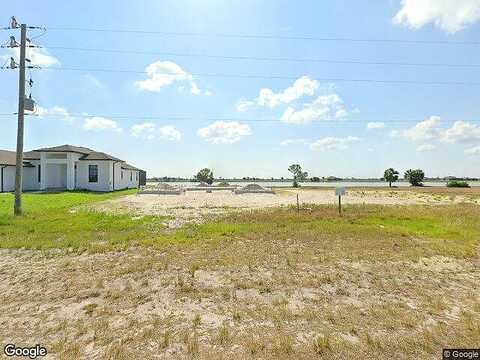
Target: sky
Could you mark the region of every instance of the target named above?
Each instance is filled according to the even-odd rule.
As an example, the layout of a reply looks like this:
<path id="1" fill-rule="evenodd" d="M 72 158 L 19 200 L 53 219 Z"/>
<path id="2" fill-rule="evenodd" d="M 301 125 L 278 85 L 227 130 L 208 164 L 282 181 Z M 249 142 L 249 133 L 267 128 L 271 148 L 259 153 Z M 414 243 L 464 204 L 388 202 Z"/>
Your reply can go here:
<path id="1" fill-rule="evenodd" d="M 287 177 L 289 164 L 298 163 L 312 176 L 381 177 L 385 168 L 393 167 L 402 173 L 409 168 L 422 168 L 428 177 L 456 175 L 480 178 L 480 0 L 390 0 L 386 1 L 318 0 L 178 0 L 106 1 L 86 0 L 74 2 L 47 0 L 41 2 L 29 0 L 4 3 L 0 25 L 8 26 L 10 16 L 15 15 L 19 22 L 48 29 L 28 31 L 32 44 L 43 46 L 27 51 L 32 65 L 41 66 L 26 73 L 35 83 L 27 91 L 38 104 L 34 115 L 25 117 L 25 150 L 67 144 L 88 147 L 111 154 L 147 171 L 149 176 L 191 176 L 204 167 L 210 167 L 217 177 Z M 18 87 L 18 70 L 4 69 L 0 71 L 0 149 L 14 150 L 16 142 Z M 0 49 L 0 65 L 18 55 L 16 50 Z M 7 44 L 10 36 L 20 37 L 18 30 L 0 30 L 0 42 Z"/>

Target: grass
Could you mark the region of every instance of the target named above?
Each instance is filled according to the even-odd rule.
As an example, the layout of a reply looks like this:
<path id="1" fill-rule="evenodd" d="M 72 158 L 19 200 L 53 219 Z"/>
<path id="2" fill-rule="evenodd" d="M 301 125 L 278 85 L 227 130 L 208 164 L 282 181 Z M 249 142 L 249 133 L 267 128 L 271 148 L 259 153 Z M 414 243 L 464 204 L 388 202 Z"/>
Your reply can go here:
<path id="1" fill-rule="evenodd" d="M 115 246 L 123 246 L 131 242 L 151 236 L 155 229 L 161 228 L 161 218 L 149 217 L 143 217 L 139 219 L 133 219 L 127 214 L 112 214 L 90 211 L 83 206 L 133 193 L 137 190 L 129 190 L 110 193 L 71 192 L 59 193 L 28 193 L 23 195 L 24 216 L 16 217 L 12 216 L 13 194 L 1 194 L 0 199 L 0 248 L 9 248 L 45 249 L 54 248 L 91 249 Z"/>
<path id="2" fill-rule="evenodd" d="M 246 212 L 227 215 L 203 224 L 186 226 L 176 231 L 165 231 L 163 223 L 166 218 L 154 216 L 133 217 L 127 214 L 112 214 L 89 210 L 94 203 L 119 197 L 135 192 L 131 190 L 105 194 L 70 192 L 54 194 L 31 193 L 24 195 L 25 216 L 15 217 L 11 214 L 13 198 L 10 194 L 0 196 L 0 248 L 50 249 L 55 248 L 97 252 L 140 245 L 149 247 L 162 248 L 166 246 L 189 246 L 200 243 L 210 247 L 236 239 L 261 240 L 275 239 L 284 240 L 295 238 L 300 239 L 305 243 L 324 243 L 324 252 L 313 254 L 307 249 L 301 256 L 322 255 L 324 260 L 333 259 L 341 255 L 334 250 L 342 247 L 351 259 L 367 258 L 372 251 L 380 259 L 400 257 L 415 258 L 420 256 L 439 255 L 461 257 L 475 256 L 480 237 L 479 206 L 465 204 L 446 206 L 347 206 L 341 218 L 333 206 L 304 205 L 309 209 L 298 214 L 293 208 Z M 285 261 L 294 269 L 296 254 L 285 254 Z M 192 262 L 189 274 L 193 277 L 202 264 Z M 395 248 L 395 252 L 384 250 Z"/>
<path id="3" fill-rule="evenodd" d="M 59 251 L 52 257 L 49 252 L 4 251 L 0 257 L 0 321 L 4 326 L 0 342 L 43 343 L 56 357 L 65 359 L 98 357 L 108 359 L 148 358 L 160 353 L 167 358 L 234 359 L 395 358 L 435 359 L 447 347 L 473 348 L 480 340 L 480 317 L 478 252 L 480 239 L 480 206 L 469 204 L 438 206 L 346 206 L 342 218 L 333 206 L 304 205 L 309 209 L 297 213 L 295 207 L 226 214 L 199 225 L 191 225 L 175 230 L 165 228 L 161 217 L 148 216 L 139 218 L 123 214 L 104 214 L 89 210 L 97 203 L 131 193 L 121 192 L 110 194 L 69 193 L 25 195 L 25 217 L 11 217 L 12 195 L 0 195 L 0 246 L 4 248 L 61 249 L 89 250 L 81 254 Z"/>

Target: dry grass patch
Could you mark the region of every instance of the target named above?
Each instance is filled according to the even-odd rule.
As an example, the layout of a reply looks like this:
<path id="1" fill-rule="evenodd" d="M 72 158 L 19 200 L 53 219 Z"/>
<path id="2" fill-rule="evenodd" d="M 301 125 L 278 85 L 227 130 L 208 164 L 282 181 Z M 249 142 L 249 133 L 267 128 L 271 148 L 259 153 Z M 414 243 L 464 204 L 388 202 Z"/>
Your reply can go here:
<path id="1" fill-rule="evenodd" d="M 0 251 L 0 342 L 41 343 L 58 358 L 92 359 L 153 358 L 155 353 L 164 358 L 232 359 L 395 358 L 401 352 L 405 358 L 429 359 L 437 357 L 442 347 L 474 347 L 480 343 L 480 266 L 478 250 L 480 238 L 479 209 L 469 204 L 449 207 L 349 207 L 341 219 L 331 207 L 312 207 L 310 211 L 298 214 L 290 209 L 225 216 L 207 224 L 193 226 L 164 236 L 160 242 L 150 238 L 147 246 L 131 246 L 121 251 L 73 254 L 62 252 Z"/>

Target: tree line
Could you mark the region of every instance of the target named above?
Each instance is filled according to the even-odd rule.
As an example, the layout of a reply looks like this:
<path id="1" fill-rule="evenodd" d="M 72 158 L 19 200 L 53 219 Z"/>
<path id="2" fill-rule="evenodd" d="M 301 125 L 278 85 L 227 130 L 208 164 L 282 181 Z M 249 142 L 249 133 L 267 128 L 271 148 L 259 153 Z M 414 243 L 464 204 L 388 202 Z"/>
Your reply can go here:
<path id="1" fill-rule="evenodd" d="M 288 171 L 293 175 L 293 187 L 300 187 L 300 183 L 306 181 L 308 178 L 309 173 L 303 170 L 300 164 L 293 164 L 288 167 Z M 423 170 L 419 169 L 409 169 L 404 174 L 404 179 L 408 181 L 413 186 L 423 186 L 423 182 L 425 178 L 425 174 Z M 212 170 L 208 168 L 203 168 L 194 177 L 195 180 L 211 185 L 214 181 L 214 175 Z M 400 173 L 393 168 L 389 168 L 384 171 L 382 180 L 386 181 L 389 185 L 389 187 L 393 187 L 391 185 L 399 180 Z M 451 179 L 447 184 L 447 186 L 456 187 L 468 187 L 468 182 Z M 311 181 L 320 181 L 319 177 L 312 177 Z"/>

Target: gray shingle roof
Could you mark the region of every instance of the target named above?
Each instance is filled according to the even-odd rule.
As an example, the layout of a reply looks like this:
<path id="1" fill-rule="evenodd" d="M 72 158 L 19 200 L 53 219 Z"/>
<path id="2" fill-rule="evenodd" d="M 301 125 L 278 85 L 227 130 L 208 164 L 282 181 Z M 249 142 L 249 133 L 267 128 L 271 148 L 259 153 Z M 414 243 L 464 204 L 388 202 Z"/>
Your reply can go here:
<path id="1" fill-rule="evenodd" d="M 14 151 L 0 150 L 0 166 L 15 166 L 16 164 L 16 152 Z M 24 161 L 24 167 L 25 166 L 32 166 L 28 161 Z M 24 153 L 24 159 L 25 160 L 30 160 L 32 159 L 25 156 L 25 155 L 29 153 Z"/>
<path id="2" fill-rule="evenodd" d="M 141 171 L 141 170 L 127 163 L 123 163 L 121 167 L 123 169 L 128 170 L 132 170 Z"/>
<path id="3" fill-rule="evenodd" d="M 66 144 L 67 145 L 63 145 L 54 147 L 49 147 L 33 150 L 36 152 L 72 152 L 82 154 L 89 154 L 95 151 L 93 150 L 85 147 L 75 146 L 70 145 Z"/>
<path id="4" fill-rule="evenodd" d="M 79 160 L 105 160 L 120 161 L 124 161 L 111 155 L 102 152 L 98 152 L 86 147 L 76 146 L 66 144 L 60 146 L 43 148 L 34 150 L 36 152 L 70 152 L 77 153 L 83 155 Z"/>
<path id="5" fill-rule="evenodd" d="M 59 146 L 42 148 L 27 152 L 24 153 L 24 162 L 25 166 L 33 166 L 27 160 L 40 160 L 40 152 L 71 152 L 81 154 L 80 160 L 88 161 L 89 160 L 93 161 L 108 160 L 122 162 L 122 169 L 136 170 L 140 171 L 140 169 L 126 163 L 122 160 L 106 153 L 95 151 L 86 147 L 76 146 L 66 144 Z M 0 165 L 15 166 L 16 160 L 16 156 L 14 151 L 0 150 Z"/>
<path id="6" fill-rule="evenodd" d="M 28 151 L 30 152 L 24 152 L 24 159 L 27 160 L 40 160 L 40 154 L 38 152 L 32 151 Z"/>
<path id="7" fill-rule="evenodd" d="M 121 160 L 108 154 L 101 152 L 92 152 L 90 153 L 85 155 L 80 158 L 80 160 L 105 160 L 120 161 L 124 161 L 122 160 Z"/>

